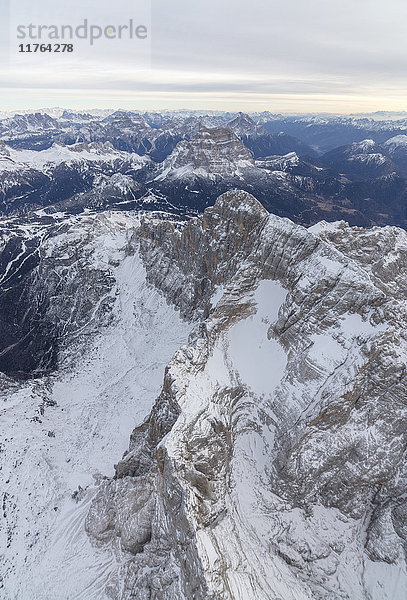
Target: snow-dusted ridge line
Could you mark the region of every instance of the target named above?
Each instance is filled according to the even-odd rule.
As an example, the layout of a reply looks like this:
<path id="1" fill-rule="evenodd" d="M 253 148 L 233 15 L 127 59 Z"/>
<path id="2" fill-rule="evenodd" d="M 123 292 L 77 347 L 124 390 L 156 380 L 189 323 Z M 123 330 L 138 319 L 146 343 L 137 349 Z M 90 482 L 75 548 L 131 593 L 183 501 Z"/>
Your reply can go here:
<path id="1" fill-rule="evenodd" d="M 140 168 L 148 162 L 148 159 L 133 153 L 124 152 L 116 150 L 110 143 L 94 143 L 86 144 L 80 143 L 69 146 L 55 142 L 49 149 L 37 151 L 33 150 L 21 150 L 9 148 L 2 154 L 0 146 L 0 170 L 5 171 L 16 171 L 29 168 L 41 170 L 50 165 L 57 165 L 61 163 L 96 162 L 106 162 L 118 160 L 127 160 Z"/>

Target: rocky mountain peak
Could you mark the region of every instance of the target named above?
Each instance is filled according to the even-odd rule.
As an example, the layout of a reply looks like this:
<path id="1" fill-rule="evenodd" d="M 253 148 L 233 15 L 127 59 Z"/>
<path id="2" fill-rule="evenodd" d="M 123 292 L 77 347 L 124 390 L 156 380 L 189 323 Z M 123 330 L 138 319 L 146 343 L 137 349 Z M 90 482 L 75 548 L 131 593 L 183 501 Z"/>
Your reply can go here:
<path id="1" fill-rule="evenodd" d="M 148 220 L 143 221 L 139 230 L 135 233 L 134 242 L 140 245 L 140 252 L 147 264 L 148 276 L 155 285 L 163 290 L 186 318 L 195 319 L 208 311 L 211 296 L 216 286 L 227 281 L 231 273 L 251 253 L 268 218 L 268 213 L 260 203 L 249 193 L 239 190 L 232 190 L 220 196 L 213 207 L 207 208 L 202 216 L 190 220 L 181 232 L 168 226 L 166 222 L 153 224 Z M 180 270 L 185 278 L 181 286 L 179 278 Z M 174 257 L 178 266 L 173 272 Z M 166 272 L 165 278 L 160 277 Z"/>
<path id="2" fill-rule="evenodd" d="M 251 194 L 242 190 L 235 189 L 227 192 L 218 197 L 213 207 L 206 209 L 203 215 L 203 227 L 209 215 L 218 215 L 224 222 L 228 222 L 236 224 L 240 227 L 246 222 L 248 231 L 255 220 L 261 220 L 269 214 L 262 204 Z"/>
<path id="3" fill-rule="evenodd" d="M 352 143 L 348 150 L 348 154 L 371 154 L 380 152 L 381 148 L 373 139 L 367 139 L 360 142 L 356 142 Z"/>
<path id="4" fill-rule="evenodd" d="M 45 113 L 38 113 L 20 114 L 16 114 L 12 117 L 0 121 L 0 133 L 7 136 L 25 133 L 33 132 L 54 130 L 57 129 L 57 121 Z"/>
<path id="5" fill-rule="evenodd" d="M 61 119 L 65 119 L 69 121 L 77 122 L 77 121 L 81 122 L 82 121 L 84 122 L 89 121 L 96 120 L 96 117 L 93 115 L 88 113 L 80 112 L 69 110 L 63 110 L 62 114 L 61 115 Z"/>
<path id="6" fill-rule="evenodd" d="M 147 122 L 143 116 L 137 113 L 131 113 L 124 111 L 116 111 L 104 119 L 104 123 L 105 123 L 111 126 L 129 128 L 134 128 L 138 127 L 144 129 L 150 129 L 151 127 Z"/>
<path id="7" fill-rule="evenodd" d="M 208 128 L 201 126 L 199 130 L 191 140 L 184 140 L 178 143 L 171 155 L 163 162 L 163 171 L 167 177 L 173 171 L 182 176 L 205 174 L 232 176 L 242 168 L 246 168 L 255 164 L 251 153 L 237 137 L 232 130 L 225 128 Z"/>
<path id="8" fill-rule="evenodd" d="M 249 134 L 256 131 L 257 126 L 254 120 L 248 115 L 242 112 L 238 112 L 237 116 L 227 122 L 226 126 L 230 128 L 236 132 Z"/>
<path id="9" fill-rule="evenodd" d="M 248 138 L 271 138 L 270 134 L 262 126 L 257 124 L 250 116 L 244 113 L 239 112 L 237 116 L 226 123 L 226 126 L 233 130 L 239 138 L 245 139 Z"/>

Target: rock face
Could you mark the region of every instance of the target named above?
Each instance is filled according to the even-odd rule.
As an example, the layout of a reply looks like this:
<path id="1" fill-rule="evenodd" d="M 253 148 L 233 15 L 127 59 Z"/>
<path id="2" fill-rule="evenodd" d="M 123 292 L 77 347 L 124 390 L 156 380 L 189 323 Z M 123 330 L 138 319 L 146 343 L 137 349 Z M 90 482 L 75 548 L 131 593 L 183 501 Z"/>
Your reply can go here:
<path id="1" fill-rule="evenodd" d="M 173 170 L 177 175 L 182 169 L 186 176 L 190 171 L 191 175 L 198 174 L 220 178 L 224 176 L 230 177 L 237 174 L 243 168 L 254 167 L 254 161 L 251 153 L 235 135 L 232 130 L 225 128 L 219 128 L 209 129 L 202 126 L 191 140 L 180 142 L 172 154 L 162 164 L 163 173 L 170 174 Z"/>
<path id="2" fill-rule="evenodd" d="M 163 387 L 148 418 L 133 431 L 128 451 L 117 465 L 115 477 L 103 481 L 86 518 L 86 529 L 96 544 L 120 544 L 124 557 L 116 574 L 110 578 L 105 590 L 112 599 L 168 600 L 309 599 L 403 600 L 407 583 L 406 482 L 407 415 L 405 310 L 407 233 L 395 228 L 362 230 L 339 223 L 322 223 L 308 230 L 270 214 L 249 193 L 232 191 L 219 198 L 213 208 L 183 226 L 145 221 L 134 233 L 129 245 L 142 257 L 150 283 L 195 326 L 189 344 L 178 351 L 166 369 Z"/>

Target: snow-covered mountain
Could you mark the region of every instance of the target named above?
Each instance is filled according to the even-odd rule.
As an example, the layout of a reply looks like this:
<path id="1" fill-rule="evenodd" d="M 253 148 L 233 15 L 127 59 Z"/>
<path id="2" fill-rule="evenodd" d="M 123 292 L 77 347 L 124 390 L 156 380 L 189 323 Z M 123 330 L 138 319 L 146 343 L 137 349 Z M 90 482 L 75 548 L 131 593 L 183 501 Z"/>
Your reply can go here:
<path id="1" fill-rule="evenodd" d="M 124 599 L 132 596 L 160 598 L 281 598 L 297 600 L 317 598 L 381 599 L 403 597 L 406 583 L 405 546 L 405 429 L 402 423 L 406 417 L 404 370 L 406 339 L 400 319 L 404 316 L 406 235 L 401 229 L 375 230 L 362 234 L 342 224 L 316 227 L 310 232 L 267 214 L 259 203 L 245 193 L 227 194 L 180 233 L 162 225 L 160 231 L 146 223 L 136 237 L 151 280 L 185 316 L 208 316 L 195 336 L 194 343 L 178 351 L 166 372 L 163 389 L 148 419 L 132 433 L 130 449 L 116 468 L 116 478 L 103 482 L 85 523 L 90 534 L 107 545 L 121 540 L 121 547 L 133 556 L 107 584 L 111 597 Z"/>
<path id="2" fill-rule="evenodd" d="M 397 167 L 393 162 L 387 152 L 385 146 L 381 146 L 369 138 L 359 142 L 355 142 L 348 146 L 343 146 L 331 151 L 321 157 L 322 163 L 334 169 L 338 172 L 343 173 L 353 178 L 362 179 L 372 179 L 393 173 L 397 171 Z"/>
<path id="3" fill-rule="evenodd" d="M 399 135 L 401 136 L 396 136 L 386 141 L 384 145 L 388 150 L 389 152 L 393 153 L 397 150 L 399 149 L 403 149 L 404 150 L 407 146 L 407 135 Z"/>
<path id="4" fill-rule="evenodd" d="M 160 600 L 322 600 L 404 600 L 406 585 L 406 453 L 407 391 L 405 382 L 407 233 L 394 227 L 363 229 L 323 221 L 309 230 L 271 214 L 249 193 L 235 190 L 222 195 L 205 213 L 182 224 L 162 214 L 108 211 L 67 216 L 39 211 L 29 217 L 1 221 L 1 380 L 3 437 L 0 455 L 3 495 L 1 593 L 8 600 L 126 600 L 132 598 Z"/>
<path id="5" fill-rule="evenodd" d="M 209 111 L 166 111 L 141 113 L 129 110 L 96 110 L 76 111 L 58 108 L 33 112 L 25 111 L 0 116 L 0 138 L 17 147 L 28 149 L 44 149 L 56 141 L 67 143 L 101 141 L 109 141 L 121 150 L 130 150 L 151 155 L 154 160 L 163 160 L 181 139 L 187 139 L 196 133 L 200 125 L 208 127 L 230 127 L 249 144 L 256 158 L 274 154 L 283 154 L 294 151 L 301 156 L 308 156 L 329 151 L 337 147 L 368 139 L 372 139 L 381 144 L 390 138 L 407 133 L 407 120 L 401 113 L 397 119 L 394 115 L 324 115 L 284 116 L 267 111 L 252 114 Z"/>
<path id="6" fill-rule="evenodd" d="M 31 114 L 18 114 L 0 121 L 0 139 L 7 143 L 11 143 L 17 147 L 26 147 L 26 142 L 29 141 L 28 145 L 30 149 L 42 149 L 51 145 L 54 138 L 59 132 L 58 121 L 46 114 L 40 113 L 33 113 Z"/>
<path id="7" fill-rule="evenodd" d="M 39 151 L 25 150 L 10 148 L 3 143 L 0 147 L 0 172 L 9 171 L 18 171 L 32 169 L 42 170 L 45 171 L 50 170 L 63 163 L 67 165 L 74 164 L 81 164 L 86 168 L 92 166 L 88 163 L 94 163 L 126 161 L 131 162 L 140 168 L 150 162 L 147 157 L 138 155 L 135 153 L 129 153 L 118 151 L 108 142 L 102 143 L 94 142 L 89 144 L 83 143 L 74 144 L 69 146 L 60 143 L 54 142 L 50 148 Z"/>
<path id="8" fill-rule="evenodd" d="M 143 194 L 140 184 L 154 164 L 149 157 L 116 150 L 110 143 L 80 143 L 68 146 L 55 142 L 49 149 L 38 151 L 16 149 L 8 147 L 4 144 L 0 146 L 0 211 L 4 214 L 25 214 L 30 211 L 45 207 L 51 207 L 50 211 L 65 210 L 72 212 L 80 212 L 86 208 L 103 208 L 126 202 L 133 202 Z M 115 192 L 107 191 L 106 184 L 117 188 Z"/>
<path id="9" fill-rule="evenodd" d="M 148 154 L 155 160 L 163 160 L 172 150 L 180 139 L 180 134 L 175 137 L 166 131 L 152 128 L 140 114 L 127 111 L 116 111 L 106 116 L 68 111 L 64 111 L 61 116 L 55 118 L 43 113 L 39 113 L 24 115 L 17 114 L 11 117 L 0 121 L 0 140 L 13 147 L 31 150 L 43 150 L 48 148 L 55 142 L 66 144 L 101 142 L 109 142 L 118 150 L 133 152 L 143 155 Z"/>

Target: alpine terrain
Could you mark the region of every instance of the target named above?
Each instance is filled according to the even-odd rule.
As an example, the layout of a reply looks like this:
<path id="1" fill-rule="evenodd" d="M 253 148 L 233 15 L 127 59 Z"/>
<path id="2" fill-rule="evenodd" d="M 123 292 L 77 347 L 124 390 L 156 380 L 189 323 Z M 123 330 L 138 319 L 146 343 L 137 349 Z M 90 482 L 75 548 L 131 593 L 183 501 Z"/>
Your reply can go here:
<path id="1" fill-rule="evenodd" d="M 405 123 L 351 118 L 286 118 L 276 115 L 108 112 L 101 115 L 55 110 L 52 116 L 45 113 L 14 115 L 0 120 L 0 406 L 3 434 L 0 444 L 0 599 L 8 600 L 405 600 L 407 585 L 407 252 Z M 335 131 L 341 142 L 332 148 Z"/>

